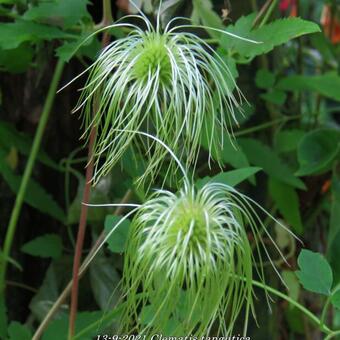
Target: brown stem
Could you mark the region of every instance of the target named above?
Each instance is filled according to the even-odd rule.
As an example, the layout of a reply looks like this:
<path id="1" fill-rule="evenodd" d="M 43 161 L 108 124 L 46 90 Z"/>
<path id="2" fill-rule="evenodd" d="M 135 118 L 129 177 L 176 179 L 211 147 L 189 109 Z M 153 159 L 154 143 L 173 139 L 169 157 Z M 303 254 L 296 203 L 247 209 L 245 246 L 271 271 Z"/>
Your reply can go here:
<path id="1" fill-rule="evenodd" d="M 97 129 L 94 125 L 91 129 L 88 150 L 88 164 L 86 168 L 86 180 L 83 195 L 83 203 L 81 210 L 80 218 L 78 228 L 78 232 L 74 257 L 73 270 L 73 275 L 71 295 L 71 299 L 69 323 L 69 339 L 72 339 L 74 334 L 76 318 L 77 314 L 78 302 L 79 276 L 79 270 L 85 235 L 87 218 L 89 198 L 90 198 L 91 186 L 91 181 L 93 174 L 93 170 L 94 166 L 93 161 L 93 148 L 97 133 Z M 112 21 L 111 0 L 103 0 L 103 18 L 102 23 L 105 25 L 109 25 Z M 102 47 L 104 48 L 108 44 L 110 39 L 108 31 L 105 31 L 102 38 Z M 97 110 L 94 106 L 93 111 Z"/>
<path id="2" fill-rule="evenodd" d="M 80 221 L 79 219 L 78 231 L 73 266 L 73 274 L 71 300 L 70 310 L 69 329 L 69 338 L 71 339 L 74 333 L 78 302 L 78 283 L 79 278 L 78 275 L 81 259 L 85 234 L 87 218 L 88 208 L 84 203 L 81 208 Z M 93 152 L 93 147 L 97 132 L 95 127 L 91 128 L 88 151 L 88 158 L 89 162 L 86 169 L 86 178 L 82 201 L 87 204 L 89 202 L 91 187 L 91 181 L 93 174 L 93 160 L 92 156 Z"/>
<path id="3" fill-rule="evenodd" d="M 41 323 L 33 336 L 32 340 L 39 340 L 49 323 L 62 304 L 64 303 L 71 291 L 73 280 L 71 280 L 64 289 L 63 291 L 55 302 L 52 307 L 48 312 L 44 319 Z M 88 254 L 82 263 L 79 269 L 78 276 L 78 280 L 83 276 L 87 269 L 90 263 L 89 260 L 97 250 L 101 244 L 105 237 L 105 230 L 100 235 Z M 132 194 L 132 190 L 128 190 L 122 199 L 121 204 L 127 203 L 129 201 Z M 119 215 L 123 212 L 124 208 L 119 206 L 114 213 L 115 215 Z"/>

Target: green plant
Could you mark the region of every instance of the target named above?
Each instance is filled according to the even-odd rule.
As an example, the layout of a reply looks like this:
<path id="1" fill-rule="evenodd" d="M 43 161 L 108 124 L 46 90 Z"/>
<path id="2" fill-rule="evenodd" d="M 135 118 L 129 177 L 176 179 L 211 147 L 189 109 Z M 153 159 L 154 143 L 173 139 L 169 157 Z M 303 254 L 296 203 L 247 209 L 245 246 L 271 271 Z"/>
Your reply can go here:
<path id="1" fill-rule="evenodd" d="M 133 331 L 148 335 L 157 331 L 165 335 L 246 333 L 253 339 L 274 338 L 337 338 L 339 334 L 339 201 L 339 78 L 338 9 L 336 0 L 289 1 L 267 0 L 261 8 L 259 1 L 230 2 L 203 0 L 139 1 L 145 12 L 126 17 L 108 0 L 94 6 L 83 0 L 22 1 L 6 0 L 0 3 L 0 131 L 1 217 L 10 219 L 10 229 L 0 231 L 6 240 L 0 252 L 4 288 L 0 300 L 0 338 L 47 340 L 71 338 L 85 340 L 102 334 Z M 59 83 L 65 84 L 77 74 L 89 74 L 87 83 L 79 76 L 56 97 L 55 113 L 38 116 L 53 75 L 48 66 L 55 64 L 55 57 L 66 65 Z M 77 107 L 82 111 L 83 127 L 67 113 L 77 100 L 74 86 L 83 88 Z M 77 131 L 85 128 L 83 136 L 88 142 L 88 158 L 79 146 Z M 116 3 L 124 11 L 137 9 L 122 0 Z M 305 250 L 289 230 L 317 253 Z M 103 8 L 103 17 L 97 24 L 93 20 Z M 10 213 L 14 195 L 18 195 L 12 217 Z M 73 280 L 69 281 L 71 271 L 74 250 Z M 29 137 L 36 128 L 39 139 Z M 176 153 L 167 154 L 167 143 Z M 190 17 L 190 25 L 182 18 L 177 15 Z M 274 312 L 269 316 L 266 301 Z M 161 89 L 168 92 L 168 97 L 161 96 Z M 67 296 L 72 295 L 70 312 Z M 152 187 L 163 188 L 150 194 Z M 271 275 L 273 266 L 279 275 Z M 86 167 L 86 178 L 81 172 Z"/>

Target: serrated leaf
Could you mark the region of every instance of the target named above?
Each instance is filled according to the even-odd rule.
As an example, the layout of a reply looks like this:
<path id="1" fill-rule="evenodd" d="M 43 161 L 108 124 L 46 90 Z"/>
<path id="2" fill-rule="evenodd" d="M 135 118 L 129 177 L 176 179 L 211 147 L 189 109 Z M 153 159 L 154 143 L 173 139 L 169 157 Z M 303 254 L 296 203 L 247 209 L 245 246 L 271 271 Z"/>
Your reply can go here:
<path id="1" fill-rule="evenodd" d="M 323 75 L 317 76 L 310 76 L 294 75 L 288 76 L 279 81 L 275 88 L 287 91 L 314 91 L 321 94 L 326 97 L 340 102 L 340 91 L 338 90 L 340 87 L 340 77 L 335 73 L 328 73 Z"/>
<path id="2" fill-rule="evenodd" d="M 90 1 L 84 0 L 51 0 L 53 1 L 38 2 L 37 6 L 33 6 L 27 10 L 23 16 L 24 19 L 29 20 L 45 22 L 47 21 L 48 23 L 62 25 L 66 28 L 76 24 L 84 17 L 91 18 L 86 8 Z"/>
<path id="3" fill-rule="evenodd" d="M 333 282 L 333 276 L 331 268 L 329 264 L 325 258 L 321 254 L 313 252 L 312 251 L 303 249 L 300 254 L 298 258 L 299 271 L 296 272 L 297 277 L 305 289 L 315 293 L 326 295 L 330 295 Z"/>
<path id="4" fill-rule="evenodd" d="M 290 130 L 282 130 L 277 133 L 275 137 L 275 147 L 277 151 L 281 153 L 293 151 L 297 149 L 299 143 L 305 134 L 306 133 L 302 130 L 294 129 Z"/>
<path id="5" fill-rule="evenodd" d="M 35 256 L 46 258 L 50 257 L 56 259 L 61 257 L 62 253 L 62 241 L 59 235 L 53 234 L 45 234 L 34 239 L 26 243 L 21 247 L 21 251 L 25 253 L 30 255 Z"/>
<path id="6" fill-rule="evenodd" d="M 320 129 L 311 132 L 304 136 L 300 142 L 297 150 L 299 164 L 300 166 L 297 172 L 297 175 L 302 176 L 313 174 L 318 174 L 327 171 L 332 165 L 333 160 L 339 155 L 340 147 L 340 132 L 332 129 Z"/>
<path id="7" fill-rule="evenodd" d="M 276 20 L 259 28 L 253 29 L 253 23 L 255 18 L 255 14 L 241 17 L 234 25 L 230 25 L 225 31 L 262 43 L 256 44 L 237 39 L 232 39 L 227 36 L 222 36 L 221 41 L 221 45 L 227 49 L 229 49 L 240 56 L 241 61 L 250 60 L 256 56 L 269 52 L 276 46 L 284 44 L 290 40 L 306 34 L 320 32 L 320 29 L 318 25 L 312 22 L 301 19 L 302 18 L 293 17 Z"/>
<path id="8" fill-rule="evenodd" d="M 55 27 L 46 25 L 38 24 L 33 22 L 21 20 L 17 20 L 16 22 L 12 23 L 0 23 L 0 48 L 7 49 L 13 49 L 19 47 L 22 43 L 27 42 L 36 42 L 44 40 L 50 41 L 51 40 L 56 39 L 73 38 L 74 36 L 70 34 L 66 33 Z"/>
<path id="9" fill-rule="evenodd" d="M 259 141 L 252 139 L 242 138 L 238 140 L 242 148 L 250 162 L 254 165 L 260 167 L 270 176 L 278 180 L 297 188 L 301 189 L 305 189 L 304 183 L 298 178 L 294 176 L 293 172 L 280 158 L 275 152 L 266 145 Z"/>
<path id="10" fill-rule="evenodd" d="M 130 221 L 126 218 L 112 233 L 110 237 L 109 237 L 107 241 L 108 247 L 112 252 L 117 253 L 123 253 L 125 250 L 130 225 Z M 113 215 L 106 215 L 105 222 L 104 226 L 106 234 L 107 234 L 118 224 L 122 217 Z"/>
<path id="11" fill-rule="evenodd" d="M 24 325 L 19 323 L 19 322 L 14 321 L 12 322 L 11 322 L 8 328 L 8 340 L 31 340 L 32 336 L 31 332 L 28 328 L 28 327 Z"/>
<path id="12" fill-rule="evenodd" d="M 64 212 L 49 193 L 45 191 L 45 190 L 39 183 L 32 179 L 30 179 L 28 183 L 27 188 L 24 199 L 26 203 L 42 212 L 47 214 L 62 222 L 62 224 L 65 220 L 65 216 Z M 21 181 L 21 177 L 14 174 L 12 170 L 6 162 L 5 157 L 2 153 L 0 148 L 0 173 L 9 186 L 12 191 L 16 194 L 20 187 Z"/>
<path id="13" fill-rule="evenodd" d="M 222 172 L 212 177 L 208 176 L 198 180 L 195 185 L 199 188 L 202 188 L 206 183 L 211 182 L 226 184 L 233 187 L 250 177 L 252 176 L 261 170 L 261 168 L 255 167 L 246 167 L 248 168 L 243 168 L 226 172 Z"/>
<path id="14" fill-rule="evenodd" d="M 301 218 L 300 213 L 298 196 L 296 192 L 293 187 L 289 186 L 283 182 L 271 179 L 269 181 L 269 189 L 272 197 L 280 212 L 288 223 L 292 226 L 294 232 L 300 235 L 303 231 L 303 227 Z"/>

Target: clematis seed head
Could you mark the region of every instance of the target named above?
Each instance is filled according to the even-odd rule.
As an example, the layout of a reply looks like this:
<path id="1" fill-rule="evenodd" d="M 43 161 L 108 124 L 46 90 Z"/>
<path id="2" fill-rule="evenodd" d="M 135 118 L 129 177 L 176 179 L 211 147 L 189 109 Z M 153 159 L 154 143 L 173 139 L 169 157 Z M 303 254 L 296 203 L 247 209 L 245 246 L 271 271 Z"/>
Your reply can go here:
<path id="1" fill-rule="evenodd" d="M 268 255 L 263 239 L 262 232 L 272 239 L 254 209 L 255 202 L 227 185 L 216 183 L 208 183 L 198 190 L 187 183 L 177 194 L 164 190 L 157 190 L 150 199 L 138 208 L 130 228 L 127 244 L 123 277 L 123 288 L 125 292 L 124 312 L 121 320 L 122 332 L 135 331 L 141 334 L 164 334 L 171 324 L 175 324 L 177 328 L 171 329 L 171 335 L 192 334 L 198 337 L 209 334 L 212 329 L 220 335 L 227 336 L 232 334 L 236 320 L 243 320 L 245 335 L 250 312 L 255 316 L 253 300 L 254 296 L 252 280 L 255 272 L 260 280 L 264 281 L 262 258 L 263 251 Z M 255 249 L 250 244 L 246 230 L 252 233 L 255 244 Z M 146 322 L 142 316 L 147 312 L 151 315 Z"/>
<path id="2" fill-rule="evenodd" d="M 158 23 L 155 28 L 142 13 L 133 17 L 141 20 L 147 28 L 144 30 L 132 24 L 120 22 L 106 28 L 126 26 L 132 31 L 125 37 L 118 39 L 104 48 L 97 59 L 84 73 L 88 72 L 88 79 L 82 91 L 75 111 L 81 110 L 85 131 L 82 137 L 89 138 L 91 128 L 97 128 L 97 137 L 94 144 L 94 183 L 103 175 L 106 175 L 129 147 L 146 159 L 147 166 L 141 180 L 148 178 L 151 183 L 166 161 L 168 166 L 166 175 L 173 176 L 177 168 L 175 162 L 167 157 L 166 153 L 160 145 L 128 131 L 142 131 L 153 134 L 169 146 L 184 164 L 186 168 L 196 165 L 200 143 L 203 133 L 209 136 L 209 151 L 221 150 L 224 138 L 232 138 L 232 127 L 236 122 L 235 110 L 242 100 L 242 94 L 238 89 L 226 63 L 203 39 L 192 33 L 182 31 L 186 28 L 196 28 L 189 25 L 168 26 L 161 30 Z M 221 133 L 214 133 L 216 126 L 220 127 Z M 221 34 L 232 34 L 221 30 Z"/>

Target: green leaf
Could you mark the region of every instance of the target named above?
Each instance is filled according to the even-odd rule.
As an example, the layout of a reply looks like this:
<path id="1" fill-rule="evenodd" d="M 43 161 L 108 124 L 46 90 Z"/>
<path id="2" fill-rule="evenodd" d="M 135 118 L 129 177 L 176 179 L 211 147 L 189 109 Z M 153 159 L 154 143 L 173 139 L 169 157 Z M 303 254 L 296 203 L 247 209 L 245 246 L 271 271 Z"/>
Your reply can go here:
<path id="1" fill-rule="evenodd" d="M 19 323 L 19 322 L 14 321 L 12 322 L 11 322 L 8 328 L 8 333 L 9 337 L 8 340 L 30 340 L 32 337 L 32 335 L 30 331 L 27 326 L 24 325 Z"/>
<path id="2" fill-rule="evenodd" d="M 300 213 L 298 196 L 294 188 L 280 181 L 271 178 L 269 181 L 269 187 L 270 193 L 278 209 L 285 219 L 292 227 L 295 233 L 300 234 L 303 232 L 303 227 L 301 218 Z"/>
<path id="3" fill-rule="evenodd" d="M 324 96 L 335 100 L 340 102 L 340 91 L 338 90 L 340 87 L 340 77 L 335 73 L 328 73 L 323 75 L 317 76 L 312 76 L 292 75 L 284 78 L 277 83 L 276 88 L 286 91 L 314 91 Z"/>
<path id="4" fill-rule="evenodd" d="M 44 277 L 43 282 L 39 288 L 38 291 L 32 299 L 29 305 L 30 310 L 36 319 L 40 322 L 44 319 L 46 315 L 49 311 L 51 307 L 55 302 L 58 298 L 61 292 L 67 284 L 72 273 L 73 257 L 71 256 L 63 256 L 61 259 L 53 260 L 49 266 Z M 67 305 L 61 305 L 57 313 L 56 312 L 55 318 L 60 318 L 64 316 L 68 317 L 69 310 Z"/>
<path id="5" fill-rule="evenodd" d="M 301 140 L 305 134 L 306 133 L 302 130 L 294 129 L 290 130 L 282 130 L 277 133 L 275 137 L 275 146 L 276 150 L 280 153 L 290 152 L 296 150 Z"/>
<path id="6" fill-rule="evenodd" d="M 340 309 L 340 290 L 337 290 L 333 295 L 332 293 L 331 301 L 332 305 L 338 309 Z"/>
<path id="7" fill-rule="evenodd" d="M 104 321 L 103 318 L 106 312 L 98 311 L 94 311 L 90 312 L 83 312 L 77 313 L 77 316 L 75 328 L 75 334 L 76 334 L 83 330 L 93 323 L 98 321 L 98 325 L 89 331 L 80 338 L 82 340 L 92 340 L 99 334 L 103 334 L 104 329 L 108 326 L 108 323 L 112 323 L 112 319 Z M 56 319 L 51 322 L 42 337 L 42 340 L 68 340 L 68 315 L 63 315 L 60 319 Z"/>
<path id="8" fill-rule="evenodd" d="M 256 82 L 257 87 L 264 89 L 270 89 L 274 86 L 276 77 L 275 76 L 273 73 L 266 69 L 261 69 L 257 71 L 255 79 L 255 84 Z"/>
<path id="9" fill-rule="evenodd" d="M 340 150 L 340 131 L 329 129 L 318 129 L 320 130 L 313 131 L 307 134 L 300 142 L 298 148 L 298 159 L 300 167 L 297 172 L 297 175 L 302 176 L 313 174 L 318 174 L 327 171 L 331 168 L 333 160 L 336 158 Z"/>
<path id="10" fill-rule="evenodd" d="M 27 42 L 36 42 L 44 40 L 48 40 L 49 41 L 55 39 L 73 38 L 74 36 L 66 33 L 55 27 L 35 23 L 29 21 L 19 20 L 13 23 L 0 23 L 0 48 L 5 49 L 13 49 L 19 47 L 22 43 Z"/>
<path id="11" fill-rule="evenodd" d="M 29 155 L 30 153 L 33 141 L 31 137 L 21 132 L 17 131 L 15 127 L 7 122 L 3 121 L 0 121 L 0 145 L 3 149 L 4 146 L 8 151 L 13 147 L 19 150 L 23 155 Z M 58 164 L 52 160 L 46 152 L 40 149 L 37 156 L 37 160 L 45 165 L 50 167 L 54 169 L 59 169 Z"/>
<path id="12" fill-rule="evenodd" d="M 271 103 L 279 106 L 284 104 L 286 100 L 287 96 L 285 92 L 278 90 L 275 89 L 273 90 L 263 94 L 261 94 L 261 98 Z"/>
<path id="13" fill-rule="evenodd" d="M 298 263 L 300 270 L 296 272 L 296 274 L 304 288 L 312 292 L 321 294 L 326 295 L 330 295 L 333 282 L 333 276 L 331 268 L 325 257 L 318 253 L 303 249 L 300 254 L 298 258 Z"/>
<path id="14" fill-rule="evenodd" d="M 278 180 L 297 188 L 301 189 L 305 189 L 305 185 L 299 178 L 295 177 L 292 171 L 280 158 L 274 151 L 267 146 L 263 144 L 259 141 L 252 139 L 244 138 L 240 138 L 239 142 L 242 148 L 250 162 L 254 165 L 260 167 L 270 176 Z"/>
<path id="15" fill-rule="evenodd" d="M 35 256 L 46 258 L 50 257 L 56 259 L 61 257 L 62 253 L 62 241 L 59 235 L 53 234 L 46 234 L 36 238 L 26 243 L 21 247 L 21 251 L 25 253 L 30 255 Z"/>
<path id="16" fill-rule="evenodd" d="M 39 183 L 32 179 L 30 179 L 27 188 L 24 199 L 26 203 L 42 212 L 47 214 L 53 217 L 63 223 L 65 220 L 65 215 L 63 211 L 50 194 L 45 191 L 45 190 Z M 12 170 L 8 165 L 5 160 L 5 156 L 0 148 L 0 173 L 9 186 L 12 191 L 16 194 L 18 192 L 21 182 L 21 176 L 15 175 Z"/>
<path id="17" fill-rule="evenodd" d="M 90 282 L 93 294 L 96 301 L 101 310 L 106 311 L 113 308 L 117 303 L 121 295 L 119 289 L 117 289 L 120 281 L 120 277 L 117 272 L 113 264 L 112 259 L 105 256 L 101 253 L 96 256 L 93 260 L 90 266 L 89 270 L 90 278 Z"/>
<path id="18" fill-rule="evenodd" d="M 65 62 L 67 62 L 75 55 L 82 55 L 91 59 L 94 60 L 97 56 L 101 48 L 101 45 L 98 39 L 94 37 L 87 39 L 88 35 L 85 35 L 74 41 L 68 42 L 67 41 L 61 46 L 56 49 L 56 56 Z"/>
<path id="19" fill-rule="evenodd" d="M 249 163 L 246 156 L 243 152 L 241 148 L 238 146 L 237 141 L 233 141 L 233 144 L 231 143 L 229 138 L 226 136 L 224 137 L 222 150 L 212 147 L 211 151 L 211 155 L 213 159 L 221 163 L 225 164 L 229 164 L 235 168 L 249 167 Z M 207 120 L 207 127 L 202 134 L 200 143 L 204 149 L 209 150 L 209 142 L 211 134 L 218 135 L 222 134 L 219 126 L 215 125 L 215 129 L 211 132 L 211 126 L 212 122 Z"/>
<path id="20" fill-rule="evenodd" d="M 207 176 L 202 179 L 199 179 L 196 183 L 197 188 L 202 188 L 206 183 L 211 182 L 226 184 L 233 187 L 250 177 L 252 176 L 261 170 L 261 168 L 255 167 L 246 167 L 248 168 L 243 168 L 226 172 L 222 172 L 212 177 Z"/>
<path id="21" fill-rule="evenodd" d="M 112 233 L 107 241 L 108 247 L 112 252 L 117 253 L 123 253 L 125 250 L 128 233 L 130 225 L 130 221 L 126 218 Z M 107 234 L 112 230 L 122 218 L 118 216 L 112 215 L 106 215 L 104 227 Z"/>
<path id="22" fill-rule="evenodd" d="M 62 25 L 66 28 L 76 24 L 83 18 L 91 18 L 87 11 L 87 6 L 90 2 L 86 0 L 51 0 L 53 1 L 39 2 L 37 6 L 33 6 L 26 11 L 22 18 L 28 20 L 43 21 L 47 22 L 51 24 Z"/>
<path id="23" fill-rule="evenodd" d="M 221 45 L 225 48 L 231 50 L 233 53 L 237 53 L 240 62 L 248 61 L 257 56 L 271 51 L 274 47 L 285 43 L 292 39 L 296 38 L 303 35 L 321 31 L 318 25 L 312 22 L 293 17 L 276 20 L 259 28 L 253 29 L 253 24 L 256 14 L 252 14 L 250 15 L 241 17 L 234 25 L 229 25 L 226 31 L 240 36 L 246 38 L 254 40 L 261 43 L 256 44 L 237 39 L 232 39 L 225 35 L 222 36 L 221 41 Z"/>
<path id="24" fill-rule="evenodd" d="M 214 28 L 219 29 L 225 29 L 220 16 L 213 10 L 212 1 L 210 0 L 193 0 L 193 10 L 191 18 L 194 24 L 202 24 L 205 26 Z M 217 38 L 221 36 L 221 33 L 211 30 L 207 30 L 210 35 Z"/>

